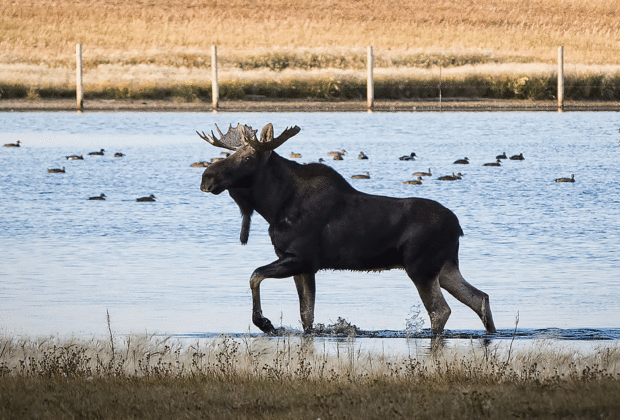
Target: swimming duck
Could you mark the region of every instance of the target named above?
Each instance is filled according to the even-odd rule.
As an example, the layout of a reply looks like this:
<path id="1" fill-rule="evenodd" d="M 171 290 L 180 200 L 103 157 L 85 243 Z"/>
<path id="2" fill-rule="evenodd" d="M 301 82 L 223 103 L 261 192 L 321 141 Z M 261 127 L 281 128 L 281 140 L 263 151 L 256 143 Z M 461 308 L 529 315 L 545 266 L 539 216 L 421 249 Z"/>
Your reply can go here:
<path id="1" fill-rule="evenodd" d="M 339 154 L 341 153 L 334 155 L 333 156 L 333 160 L 343 160 L 343 154 Z"/>
<path id="2" fill-rule="evenodd" d="M 87 154 L 89 155 L 96 155 L 103 156 L 105 151 L 104 149 L 100 149 L 100 151 L 98 152 L 91 152 Z"/>
<path id="3" fill-rule="evenodd" d="M 515 155 L 510 157 L 510 160 L 524 160 L 523 154 L 521 152 L 519 155 Z"/>
<path id="4" fill-rule="evenodd" d="M 4 144 L 4 147 L 20 147 L 20 140 L 17 140 L 16 143 L 10 143 Z"/>
<path id="5" fill-rule="evenodd" d="M 574 175 L 573 173 L 570 178 L 561 178 L 555 179 L 555 182 L 571 182 L 571 183 L 575 182 Z"/>
<path id="6" fill-rule="evenodd" d="M 114 154 L 114 157 L 121 157 L 125 156 L 123 153 L 119 152 L 118 152 Z"/>
<path id="7" fill-rule="evenodd" d="M 62 169 L 54 168 L 48 169 L 48 173 L 65 173 L 65 168 L 63 165 Z"/>
<path id="8" fill-rule="evenodd" d="M 483 164 L 483 166 L 493 166 L 497 167 L 501 166 L 501 160 L 499 159 L 497 159 L 496 162 L 488 163 Z"/>
<path id="9" fill-rule="evenodd" d="M 336 151 L 328 152 L 327 154 L 330 156 L 342 155 L 346 154 L 346 150 L 342 149 L 341 151 Z"/>
<path id="10" fill-rule="evenodd" d="M 404 181 L 403 184 L 414 185 L 421 185 L 422 183 L 422 177 L 420 176 L 418 176 L 417 180 L 414 180 Z"/>
<path id="11" fill-rule="evenodd" d="M 147 197 L 142 197 L 135 200 L 138 202 L 152 202 L 156 201 L 155 198 L 156 197 L 152 194 Z"/>
<path id="12" fill-rule="evenodd" d="M 364 160 L 368 159 L 368 156 L 364 154 L 364 153 L 362 150 L 358 156 L 358 159 Z"/>
<path id="13" fill-rule="evenodd" d="M 459 159 L 453 162 L 455 164 L 469 164 L 469 161 L 468 157 L 464 157 L 463 159 Z"/>
<path id="14" fill-rule="evenodd" d="M 431 170 L 429 167 L 428 172 L 417 172 L 413 173 L 413 176 L 419 176 L 417 177 L 426 176 L 431 176 Z"/>
<path id="15" fill-rule="evenodd" d="M 497 155 L 496 158 L 497 159 L 507 159 L 507 156 L 505 152 L 504 151 L 501 155 Z"/>
<path id="16" fill-rule="evenodd" d="M 209 166 L 210 163 L 205 161 L 201 161 L 190 164 L 190 167 L 205 167 Z"/>
<path id="17" fill-rule="evenodd" d="M 415 160 L 415 156 L 416 157 L 418 156 L 416 154 L 412 152 L 410 155 L 401 156 L 398 160 L 405 161 Z"/>
<path id="18" fill-rule="evenodd" d="M 82 154 L 78 155 L 74 155 L 66 156 L 66 159 L 69 160 L 82 160 L 84 159 Z"/>
<path id="19" fill-rule="evenodd" d="M 324 159 L 323 158 L 319 158 L 318 161 L 319 163 L 323 163 L 324 161 Z"/>
<path id="20" fill-rule="evenodd" d="M 102 194 L 99 195 L 101 196 L 97 196 L 91 197 L 87 200 L 105 200 L 106 195 L 102 193 Z"/>
<path id="21" fill-rule="evenodd" d="M 436 179 L 443 181 L 451 181 L 460 180 L 462 176 L 461 172 L 456 175 L 453 173 L 452 175 L 442 176 Z"/>
<path id="22" fill-rule="evenodd" d="M 303 156 L 299 153 L 291 152 L 290 155 L 291 158 L 300 158 Z"/>
<path id="23" fill-rule="evenodd" d="M 370 179 L 370 176 L 368 172 L 365 173 L 367 174 L 359 175 L 354 175 L 350 178 L 355 179 Z"/>

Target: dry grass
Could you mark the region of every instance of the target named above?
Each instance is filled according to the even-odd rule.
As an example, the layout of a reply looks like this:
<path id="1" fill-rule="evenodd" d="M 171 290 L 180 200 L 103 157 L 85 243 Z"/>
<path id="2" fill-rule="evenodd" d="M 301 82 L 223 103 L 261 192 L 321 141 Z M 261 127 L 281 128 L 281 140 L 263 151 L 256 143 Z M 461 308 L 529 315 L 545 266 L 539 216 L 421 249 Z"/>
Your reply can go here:
<path id="1" fill-rule="evenodd" d="M 234 339 L 228 337 L 185 343 L 155 336 L 131 336 L 123 339 L 110 335 L 110 339 L 0 339 L 0 417 L 75 418 L 115 418 L 129 416 L 143 418 L 196 417 L 221 418 L 381 418 L 398 416 L 432 418 L 510 418 L 515 417 L 574 418 L 593 417 L 612 418 L 620 414 L 617 396 L 620 389 L 620 348 L 615 344 L 596 347 L 586 354 L 562 349 L 546 341 L 534 342 L 531 348 L 518 351 L 506 351 L 506 347 L 473 345 L 464 348 L 440 349 L 427 353 L 399 356 L 365 353 L 350 339 L 329 352 L 312 338 L 294 337 L 275 338 L 249 337 Z"/>
<path id="2" fill-rule="evenodd" d="M 262 0 L 251 2 L 239 0 L 206 2 L 190 0 L 174 2 L 160 0 L 120 2 L 115 0 L 40 0 L 0 0 L 0 98 L 68 98 L 74 95 L 75 43 L 84 44 L 85 88 L 86 99 L 115 99 L 209 101 L 211 44 L 218 44 L 221 87 L 220 96 L 223 100 L 238 100 L 250 95 L 262 95 L 270 98 L 348 100 L 364 99 L 366 45 L 374 45 L 377 83 L 375 99 L 437 98 L 438 66 L 443 67 L 443 97 L 480 97 L 492 99 L 554 99 L 553 79 L 558 45 L 564 45 L 567 77 L 565 98 L 576 100 L 617 100 L 620 96 L 620 18 L 620 0 L 494 0 L 454 2 L 450 0 L 411 0 L 398 3 L 398 8 L 386 0 L 367 1 L 345 0 Z M 530 81 L 521 87 L 524 75 Z"/>
<path id="3" fill-rule="evenodd" d="M 259 0 L 255 1 L 235 0 L 206 2 L 195 0 L 175 1 L 159 0 L 120 2 L 116 0 L 1 0 L 0 5 L 0 62 L 18 62 L 61 64 L 72 61 L 76 42 L 84 43 L 87 60 L 109 62 L 147 62 L 163 55 L 180 61 L 207 56 L 211 44 L 217 44 L 225 54 L 252 54 L 263 49 L 319 48 L 328 51 L 375 46 L 377 50 L 389 53 L 409 51 L 455 51 L 459 53 L 478 53 L 501 57 L 520 57 L 545 63 L 555 61 L 557 45 L 565 45 L 568 61 L 584 64 L 620 64 L 620 37 L 619 0 L 486 0 L 479 1 L 425 0 L 400 1 L 397 8 L 388 0 L 363 1 L 347 0 Z"/>

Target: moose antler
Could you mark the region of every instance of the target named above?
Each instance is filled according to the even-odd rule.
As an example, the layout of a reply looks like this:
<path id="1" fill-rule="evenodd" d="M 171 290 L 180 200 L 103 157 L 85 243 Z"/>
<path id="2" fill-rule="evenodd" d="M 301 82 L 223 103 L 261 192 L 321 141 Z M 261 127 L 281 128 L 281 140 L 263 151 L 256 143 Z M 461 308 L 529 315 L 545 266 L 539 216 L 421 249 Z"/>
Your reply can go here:
<path id="1" fill-rule="evenodd" d="M 235 150 L 244 145 L 244 138 L 254 136 L 257 130 L 252 130 L 252 127 L 238 124 L 234 129 L 231 124 L 226 134 L 223 134 L 216 123 L 215 126 L 221 138 L 217 139 L 211 130 L 211 135 L 205 134 L 204 131 L 201 133 L 197 131 L 196 132 L 200 137 L 216 147 L 224 148 L 230 150 Z"/>
<path id="2" fill-rule="evenodd" d="M 274 139 L 273 128 L 272 124 L 268 123 L 263 129 L 261 133 L 261 139 L 260 143 L 256 138 L 255 135 L 251 137 L 249 136 L 244 136 L 244 140 L 253 148 L 258 151 L 267 151 L 274 150 L 286 141 L 297 134 L 301 129 L 297 126 L 289 128 L 287 127 L 278 137 Z"/>

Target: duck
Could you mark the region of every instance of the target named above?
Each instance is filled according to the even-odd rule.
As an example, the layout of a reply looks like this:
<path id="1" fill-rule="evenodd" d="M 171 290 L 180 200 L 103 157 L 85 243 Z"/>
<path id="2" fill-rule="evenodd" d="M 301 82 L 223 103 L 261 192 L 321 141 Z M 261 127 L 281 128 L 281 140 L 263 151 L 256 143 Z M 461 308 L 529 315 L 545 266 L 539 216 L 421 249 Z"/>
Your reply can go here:
<path id="1" fill-rule="evenodd" d="M 105 200 L 105 193 L 104 195 L 103 193 L 98 196 L 91 197 L 87 200 Z"/>
<path id="2" fill-rule="evenodd" d="M 453 172 L 452 175 L 440 176 L 442 177 L 437 178 L 438 180 L 445 181 L 452 181 L 459 180 L 462 178 L 462 174 L 460 173 L 459 172 L 456 176 Z"/>
<path id="3" fill-rule="evenodd" d="M 414 185 L 421 185 L 422 183 L 422 177 L 420 176 L 418 176 L 417 180 L 414 180 L 404 181 L 403 184 Z"/>
<path id="4" fill-rule="evenodd" d="M 114 157 L 121 157 L 125 156 L 123 153 L 119 152 L 118 152 L 114 154 Z"/>
<path id="5" fill-rule="evenodd" d="M 333 160 L 339 160 L 339 161 L 343 160 L 343 154 L 339 154 L 341 153 L 334 155 L 333 156 Z"/>
<path id="6" fill-rule="evenodd" d="M 328 152 L 327 154 L 330 156 L 342 155 L 346 154 L 346 150 L 342 149 L 343 150 L 337 151 Z"/>
<path id="7" fill-rule="evenodd" d="M 358 159 L 363 160 L 367 160 L 368 158 L 368 157 L 362 150 L 358 156 Z"/>
<path id="8" fill-rule="evenodd" d="M 469 158 L 467 157 L 462 158 L 464 159 L 459 159 L 453 162 L 455 164 L 469 164 Z"/>
<path id="9" fill-rule="evenodd" d="M 66 156 L 66 159 L 69 160 L 82 160 L 84 159 L 82 154 L 78 155 L 74 155 Z"/>
<path id="10" fill-rule="evenodd" d="M 426 176 L 432 176 L 431 170 L 429 167 L 428 172 L 417 172 L 413 173 L 413 176 L 419 176 L 417 177 Z"/>
<path id="11" fill-rule="evenodd" d="M 323 163 L 324 161 L 324 159 L 323 158 L 319 158 L 318 161 L 319 163 Z"/>
<path id="12" fill-rule="evenodd" d="M 87 154 L 89 155 L 96 155 L 103 156 L 105 151 L 104 149 L 100 149 L 100 151 L 96 152 L 91 152 Z"/>
<path id="13" fill-rule="evenodd" d="M 497 159 L 496 162 L 486 163 L 482 165 L 485 166 L 493 166 L 497 167 L 501 166 L 501 160 L 499 159 Z"/>
<path id="14" fill-rule="evenodd" d="M 572 173 L 570 178 L 561 178 L 555 179 L 555 182 L 568 182 L 573 183 L 575 182 L 574 175 Z"/>
<path id="15" fill-rule="evenodd" d="M 205 161 L 201 161 L 190 164 L 190 167 L 205 167 L 209 166 L 210 163 Z"/>
<path id="16" fill-rule="evenodd" d="M 413 152 L 409 155 L 401 156 L 399 159 L 399 160 L 404 161 L 408 161 L 415 160 L 415 156 L 416 157 L 418 156 Z"/>
<path id="17" fill-rule="evenodd" d="M 20 142 L 21 144 L 20 140 L 17 140 L 16 143 L 10 143 L 4 144 L 4 147 L 20 147 Z"/>
<path id="18" fill-rule="evenodd" d="M 511 160 L 524 160 L 523 154 L 521 153 L 518 155 L 514 155 L 509 158 Z"/>
<path id="19" fill-rule="evenodd" d="M 355 179 L 370 179 L 370 176 L 368 172 L 364 173 L 366 174 L 358 175 L 354 175 L 350 178 Z"/>
<path id="20" fill-rule="evenodd" d="M 303 156 L 299 153 L 291 152 L 290 155 L 291 158 L 300 158 Z"/>
<path id="21" fill-rule="evenodd" d="M 504 152 L 501 154 L 496 156 L 496 159 L 507 159 L 507 156 L 505 152 Z"/>
<path id="22" fill-rule="evenodd" d="M 152 194 L 147 197 L 143 197 L 139 198 L 136 199 L 137 202 L 155 202 L 155 196 Z"/>
<path id="23" fill-rule="evenodd" d="M 62 169 L 55 168 L 47 169 L 48 173 L 65 173 L 65 168 L 63 165 Z"/>

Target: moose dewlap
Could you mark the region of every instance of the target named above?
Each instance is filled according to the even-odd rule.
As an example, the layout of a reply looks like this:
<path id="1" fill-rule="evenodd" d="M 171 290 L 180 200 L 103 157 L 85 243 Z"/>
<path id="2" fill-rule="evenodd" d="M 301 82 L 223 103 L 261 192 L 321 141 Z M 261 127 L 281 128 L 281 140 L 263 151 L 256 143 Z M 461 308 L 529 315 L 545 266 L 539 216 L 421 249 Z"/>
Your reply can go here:
<path id="1" fill-rule="evenodd" d="M 274 150 L 301 131 L 299 127 L 286 128 L 278 137 L 274 137 L 273 125 L 267 123 L 258 140 L 252 127 L 238 124 L 223 134 L 216 125 L 219 136 L 197 132 L 200 137 L 215 146 L 234 151 L 230 156 L 207 167 L 202 176 L 201 191 L 217 194 L 227 190 L 242 212 L 241 243 L 247 244 L 252 214 L 256 211 L 269 223 L 269 234 L 278 259 L 255 270 L 250 279 L 253 302 L 252 322 L 265 333 L 276 333 L 274 326 L 262 313 L 260 298 L 260 284 L 264 279 L 293 277 L 299 294 L 301 319 L 305 333 L 313 329 L 315 298 L 315 273 L 324 269 L 370 271 L 403 268 L 415 285 L 429 315 L 433 334 L 442 333 L 451 311 L 442 294 L 442 288 L 473 310 L 480 317 L 487 332 L 495 332 L 488 295 L 469 284 L 460 274 L 458 258 L 459 240 L 463 233 L 455 213 L 435 201 L 421 198 L 396 198 L 367 194 L 356 190 L 334 169 L 319 163 L 302 165 L 279 156 Z"/>

